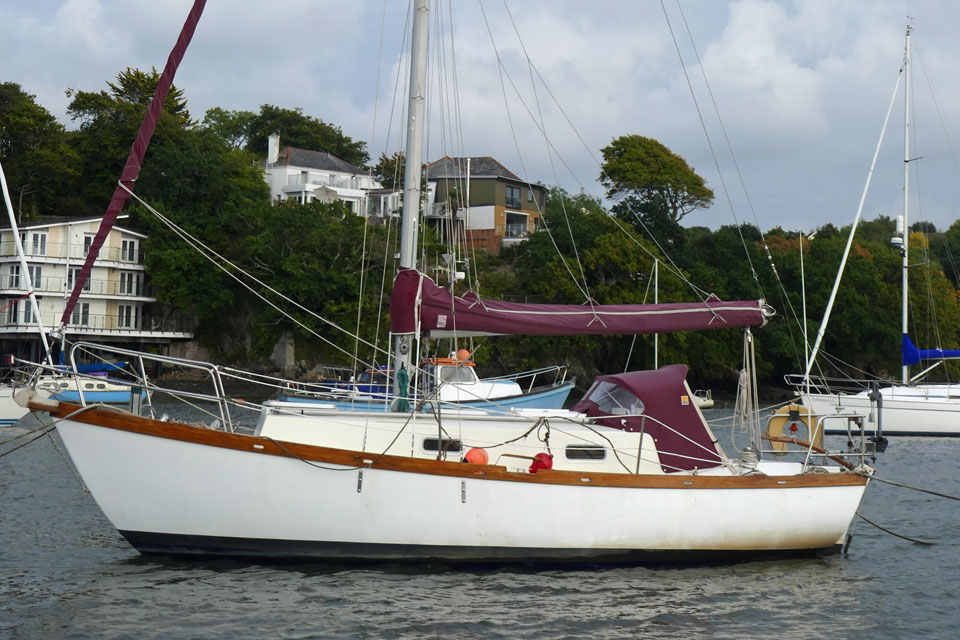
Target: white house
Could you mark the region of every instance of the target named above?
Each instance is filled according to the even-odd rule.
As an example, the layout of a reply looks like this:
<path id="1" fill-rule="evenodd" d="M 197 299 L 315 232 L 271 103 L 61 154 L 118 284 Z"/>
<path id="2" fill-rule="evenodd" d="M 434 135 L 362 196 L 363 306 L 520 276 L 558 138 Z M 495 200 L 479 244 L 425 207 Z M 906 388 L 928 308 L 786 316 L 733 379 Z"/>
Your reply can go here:
<path id="1" fill-rule="evenodd" d="M 313 151 L 290 147 L 280 148 L 279 134 L 272 134 L 268 141 L 268 152 L 264 167 L 265 179 L 270 187 L 271 197 L 274 201 L 283 202 L 290 200 L 303 204 L 314 201 L 329 202 L 340 200 L 346 203 L 350 210 L 358 215 L 366 215 L 368 210 L 367 201 L 367 191 L 381 188 L 380 183 L 364 169 L 355 166 L 327 152 Z"/>
<path id="2" fill-rule="evenodd" d="M 167 342 L 172 339 L 191 339 L 193 332 L 180 320 L 146 317 L 145 306 L 157 301 L 145 280 L 142 245 L 145 235 L 114 225 L 101 249 L 66 328 L 66 336 L 71 340 L 89 339 L 100 342 Z M 101 218 L 47 218 L 21 226 L 20 233 L 31 281 L 37 298 L 43 325 L 48 329 L 58 326 L 67 300 L 101 222 Z M 7 352 L 23 353 L 17 342 L 38 340 L 38 327 L 27 294 L 26 280 L 23 276 L 11 226 L 0 227 L 0 339 Z"/>

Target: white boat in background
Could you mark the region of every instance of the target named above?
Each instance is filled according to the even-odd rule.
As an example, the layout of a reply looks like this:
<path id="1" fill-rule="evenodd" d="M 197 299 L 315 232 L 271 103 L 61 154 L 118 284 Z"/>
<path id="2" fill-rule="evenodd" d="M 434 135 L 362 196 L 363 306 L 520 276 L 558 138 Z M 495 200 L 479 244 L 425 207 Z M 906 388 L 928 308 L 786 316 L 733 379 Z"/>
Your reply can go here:
<path id="1" fill-rule="evenodd" d="M 110 522 L 141 553 L 313 559 L 553 563 L 578 563 L 698 560 L 832 553 L 840 549 L 872 475 L 864 433 L 845 454 L 831 453 L 787 437 L 778 441 L 798 446 L 796 461 L 764 459 L 755 447 L 730 457 L 721 448 L 692 398 L 684 365 L 599 377 L 573 410 L 543 409 L 499 413 L 459 407 L 425 414 L 419 411 L 347 412 L 321 406 L 258 405 L 224 395 L 223 370 L 215 365 L 114 349 L 144 369 L 153 362 L 205 371 L 212 385 L 209 395 L 150 386 L 144 415 L 88 404 L 84 406 L 42 398 L 25 389 L 18 399 L 39 414 L 49 412 L 80 475 Z M 616 335 L 761 327 L 772 312 L 761 300 L 632 305 L 524 304 L 453 295 L 415 268 L 421 161 L 429 0 L 414 1 L 401 261 L 390 305 L 396 372 L 409 370 L 420 339 L 453 330 L 458 335 Z M 149 400 L 161 394 L 182 397 L 214 418 L 208 425 L 156 419 Z M 163 99 L 204 4 L 197 0 L 161 79 L 149 115 Z M 748 368 L 753 364 L 752 339 L 745 339 Z M 754 445 L 762 445 L 757 424 Z"/>
<path id="2" fill-rule="evenodd" d="M 866 419 L 886 436 L 960 436 L 960 384 L 926 383 L 919 381 L 937 365 L 928 368 L 914 378 L 910 378 L 910 366 L 919 364 L 923 360 L 942 360 L 960 357 L 960 351 L 938 349 L 920 350 L 915 347 L 908 334 L 909 299 L 908 294 L 909 247 L 909 194 L 911 85 L 911 26 L 906 29 L 903 69 L 905 85 L 904 114 L 905 126 L 903 215 L 897 220 L 897 235 L 890 241 L 902 251 L 902 302 L 901 325 L 902 376 L 900 383 L 884 384 L 873 390 L 871 381 L 827 380 L 810 378 L 808 365 L 807 377 L 789 376 L 787 381 L 795 387 L 802 403 L 818 415 Z M 827 434 L 846 434 L 844 419 L 824 421 Z M 852 384 L 856 387 L 853 391 L 845 391 Z M 879 411 L 874 410 L 879 400 Z"/>
<path id="3" fill-rule="evenodd" d="M 559 409 L 563 407 L 575 384 L 566 380 L 566 369 L 557 366 L 494 378 L 479 378 L 468 351 L 462 350 L 444 358 L 436 357 L 420 362 L 419 390 L 402 398 L 417 404 L 422 399 L 426 401 L 424 410 L 432 409 L 432 404 L 494 411 L 511 411 L 517 409 Z M 292 389 L 281 392 L 273 401 L 279 403 L 316 403 L 346 411 L 389 411 L 400 398 L 392 391 L 392 371 L 388 369 L 366 371 L 356 382 L 295 383 Z M 518 382 L 522 379 L 527 379 L 524 389 Z M 538 379 L 546 379 L 545 384 L 536 384 Z"/>
<path id="4" fill-rule="evenodd" d="M 693 399 L 698 408 L 702 409 L 715 407 L 715 403 L 712 396 L 712 391 L 709 389 L 698 389 L 694 391 Z"/>

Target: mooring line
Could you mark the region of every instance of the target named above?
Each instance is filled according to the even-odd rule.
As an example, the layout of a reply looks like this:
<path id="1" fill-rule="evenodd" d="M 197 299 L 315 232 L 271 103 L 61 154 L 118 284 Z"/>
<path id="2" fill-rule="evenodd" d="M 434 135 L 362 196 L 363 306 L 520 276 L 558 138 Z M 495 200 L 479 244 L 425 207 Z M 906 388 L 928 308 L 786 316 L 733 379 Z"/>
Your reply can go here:
<path id="1" fill-rule="evenodd" d="M 881 478 L 875 475 L 871 476 L 872 480 L 896 486 L 913 490 L 948 499 L 960 501 L 960 497 L 930 490 L 912 486 Z"/>
<path id="2" fill-rule="evenodd" d="M 918 544 L 929 546 L 935 546 L 936 543 L 913 538 L 896 533 L 879 525 L 863 515 L 859 511 L 855 514 L 858 516 L 869 524 L 879 529 L 884 532 L 899 538 Z"/>

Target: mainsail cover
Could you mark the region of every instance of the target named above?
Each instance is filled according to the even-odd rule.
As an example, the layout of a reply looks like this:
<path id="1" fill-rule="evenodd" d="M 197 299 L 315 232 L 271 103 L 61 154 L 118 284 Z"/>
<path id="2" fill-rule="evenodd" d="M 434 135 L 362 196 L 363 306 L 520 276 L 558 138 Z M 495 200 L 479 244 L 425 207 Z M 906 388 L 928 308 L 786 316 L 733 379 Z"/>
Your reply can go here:
<path id="1" fill-rule="evenodd" d="M 960 358 L 960 350 L 940 349 L 920 349 L 915 346 L 907 334 L 903 334 L 902 341 L 902 363 L 904 366 L 917 365 L 922 360 L 932 360 L 955 359 Z"/>
<path id="2" fill-rule="evenodd" d="M 117 186 L 89 250 L 85 261 L 75 281 L 75 286 L 65 307 L 61 320 L 61 330 L 67 323 L 90 274 L 93 264 L 117 217 L 130 195 L 127 190 L 132 191 L 161 110 L 173 81 L 177 69 L 191 40 L 207 0 L 195 0 L 174 47 L 171 51 L 158 83 L 153 99 L 148 109 L 129 154 L 119 182 L 122 186 Z"/>
<path id="3" fill-rule="evenodd" d="M 723 328 L 762 326 L 773 312 L 762 300 L 748 301 L 721 301 L 715 298 L 703 302 L 636 305 L 567 305 L 514 303 L 482 299 L 471 292 L 463 296 L 454 296 L 447 290 L 437 285 L 427 276 L 411 268 L 398 272 L 391 299 L 391 331 L 396 334 L 410 334 L 419 331 L 434 337 L 485 335 L 593 335 L 665 333 Z"/>

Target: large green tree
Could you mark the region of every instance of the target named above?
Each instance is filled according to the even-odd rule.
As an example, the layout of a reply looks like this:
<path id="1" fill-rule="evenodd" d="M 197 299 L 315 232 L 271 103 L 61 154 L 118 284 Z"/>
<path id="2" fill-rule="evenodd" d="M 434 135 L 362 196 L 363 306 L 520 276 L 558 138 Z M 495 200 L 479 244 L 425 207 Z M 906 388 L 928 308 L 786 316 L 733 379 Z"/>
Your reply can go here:
<path id="1" fill-rule="evenodd" d="M 617 201 L 631 195 L 643 214 L 666 216 L 677 222 L 694 210 L 707 207 L 713 202 L 713 193 L 685 160 L 657 140 L 638 135 L 625 135 L 617 138 L 601 150 L 604 158 L 600 179 L 607 191 L 607 197 Z"/>
<path id="2" fill-rule="evenodd" d="M 50 113 L 36 102 L 35 96 L 26 92 L 17 83 L 0 83 L 0 155 L 14 208 L 20 221 L 26 216 L 57 213 L 64 201 L 62 187 L 78 175 L 81 158 L 68 144 L 69 135 Z"/>
<path id="3" fill-rule="evenodd" d="M 340 127 L 303 113 L 301 108 L 290 109 L 264 103 L 249 124 L 246 145 L 246 149 L 261 156 L 266 154 L 268 136 L 273 133 L 279 133 L 282 146 L 291 146 L 316 151 L 325 151 L 359 167 L 364 166 L 369 160 L 365 142 L 353 139 L 343 133 Z"/>

